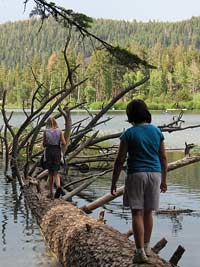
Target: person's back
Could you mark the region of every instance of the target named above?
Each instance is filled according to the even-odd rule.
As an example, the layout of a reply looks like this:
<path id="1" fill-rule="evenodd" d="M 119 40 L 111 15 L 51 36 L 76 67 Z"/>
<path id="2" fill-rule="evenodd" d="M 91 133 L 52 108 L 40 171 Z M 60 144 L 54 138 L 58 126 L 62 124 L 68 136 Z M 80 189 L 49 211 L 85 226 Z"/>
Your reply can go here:
<path id="1" fill-rule="evenodd" d="M 54 128 L 56 129 L 45 129 L 45 133 L 46 137 L 47 145 L 60 145 L 61 133 L 60 129 L 58 128 Z"/>
<path id="2" fill-rule="evenodd" d="M 60 177 L 58 171 L 60 170 L 61 160 L 61 145 L 65 145 L 66 143 L 63 133 L 58 127 L 56 120 L 52 117 L 49 117 L 46 123 L 46 129 L 44 130 L 43 143 L 44 149 L 45 147 L 46 166 L 48 170 L 50 192 L 47 197 L 54 198 L 52 197 L 59 198 L 61 194 L 62 196 L 64 193 L 60 185 Z M 56 187 L 56 191 L 54 196 L 53 192 L 53 185 L 55 179 Z"/>
<path id="3" fill-rule="evenodd" d="M 123 199 L 124 206 L 131 208 L 132 218 L 132 223 L 136 248 L 136 251 L 133 258 L 133 263 L 144 263 L 148 262 L 148 258 L 151 254 L 150 240 L 153 226 L 153 222 L 152 211 L 158 209 L 159 205 L 159 193 L 167 190 L 166 178 L 167 170 L 167 162 L 164 143 L 164 136 L 158 128 L 151 124 L 151 115 L 144 101 L 139 99 L 135 99 L 128 104 L 126 110 L 128 120 L 133 126 L 125 131 L 120 137 L 120 143 L 116 159 L 114 165 L 111 188 L 111 194 L 115 196 L 116 192 L 116 184 L 123 166 L 127 154 L 128 154 L 127 163 L 127 175 L 125 179 L 125 183 Z"/>
<path id="4" fill-rule="evenodd" d="M 136 172 L 145 172 L 149 171 L 154 172 L 160 172 L 161 170 L 159 155 L 160 142 L 164 139 L 163 135 L 159 129 L 153 125 L 148 123 L 146 124 L 139 124 L 128 129 L 122 134 L 120 138 L 127 144 L 128 148 L 127 171 L 128 174 Z"/>

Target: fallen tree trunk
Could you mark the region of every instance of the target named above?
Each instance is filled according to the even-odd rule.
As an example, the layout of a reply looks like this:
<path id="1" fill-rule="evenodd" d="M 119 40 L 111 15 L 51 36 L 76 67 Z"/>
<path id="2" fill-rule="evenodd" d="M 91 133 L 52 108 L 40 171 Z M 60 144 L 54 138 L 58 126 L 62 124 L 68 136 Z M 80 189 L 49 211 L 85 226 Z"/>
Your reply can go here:
<path id="1" fill-rule="evenodd" d="M 36 187 L 32 184 L 30 184 L 24 188 L 25 198 L 28 204 L 36 218 L 48 246 L 57 257 L 61 264 L 66 267 L 75 267 L 79 266 L 84 267 L 123 267 L 132 266 L 132 259 L 135 247 L 134 242 L 127 239 L 126 236 L 113 228 L 98 221 L 94 218 L 87 215 L 81 210 L 69 203 L 61 200 L 57 200 L 51 201 L 44 196 L 37 192 Z M 172 266 L 170 263 L 164 260 L 154 253 L 149 264 L 144 264 L 141 266 L 145 267 L 149 266 L 160 267 Z"/>

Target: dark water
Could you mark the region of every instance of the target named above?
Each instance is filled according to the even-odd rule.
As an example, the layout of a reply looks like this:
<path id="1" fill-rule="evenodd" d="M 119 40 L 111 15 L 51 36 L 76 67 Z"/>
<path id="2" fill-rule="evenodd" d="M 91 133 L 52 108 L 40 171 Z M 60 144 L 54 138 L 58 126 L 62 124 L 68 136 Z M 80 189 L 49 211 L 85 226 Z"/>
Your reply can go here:
<path id="1" fill-rule="evenodd" d="M 152 236 L 152 245 L 164 237 L 168 240 L 168 243 L 161 253 L 162 258 L 169 259 L 179 244 L 185 247 L 186 251 L 179 263 L 182 267 L 200 267 L 200 257 L 199 250 L 200 238 L 199 234 L 200 220 L 200 163 L 196 163 L 168 173 L 168 192 L 161 195 L 160 206 L 162 208 L 174 207 L 179 208 L 187 208 L 195 210 L 193 214 L 170 215 L 154 215 L 154 230 Z M 57 267 L 59 266 L 54 257 L 50 255 L 44 243 L 38 227 L 18 189 L 14 184 L 6 183 L 3 174 L 3 169 L 2 162 L 0 162 L 0 218 L 1 224 L 0 259 L 0 267 L 6 266 L 11 267 L 17 266 L 22 267 Z M 126 232 L 130 228 L 131 222 L 130 212 L 122 208 L 122 199 L 121 197 L 105 205 L 105 218 L 108 224 L 113 226 L 122 232 Z M 185 142 L 199 144 L 200 140 L 200 129 L 195 129 L 171 134 L 165 134 L 167 147 L 183 148 Z M 93 200 L 109 191 L 110 185 L 110 174 L 99 179 L 85 191 L 85 199 L 81 199 L 77 197 L 73 199 L 79 207 L 88 202 Z M 108 132 L 120 131 L 124 128 L 128 127 L 124 114 L 110 115 L 114 117 L 110 124 L 101 126 L 101 131 Z M 162 114 L 153 114 L 153 122 L 158 125 L 165 123 L 171 119 L 170 114 Z M 199 114 L 186 114 L 184 117 L 187 125 L 199 123 Z M 174 151 L 167 154 L 170 162 L 182 157 L 181 152 Z M 72 116 L 74 121 L 78 120 L 83 114 L 77 114 Z M 101 209 L 97 209 L 93 214 L 96 218 Z M 14 121 L 19 123 L 22 117 L 18 116 Z M 119 182 L 119 186 L 123 184 L 123 173 Z"/>

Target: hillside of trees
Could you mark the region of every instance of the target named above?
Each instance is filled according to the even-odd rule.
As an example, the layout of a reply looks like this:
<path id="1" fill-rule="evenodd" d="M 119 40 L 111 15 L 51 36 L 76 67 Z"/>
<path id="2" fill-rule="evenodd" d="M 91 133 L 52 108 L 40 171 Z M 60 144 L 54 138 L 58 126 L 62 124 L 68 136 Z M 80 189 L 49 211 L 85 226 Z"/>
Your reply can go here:
<path id="1" fill-rule="evenodd" d="M 151 71 L 151 78 L 149 82 L 139 88 L 137 95 L 141 98 L 145 99 L 153 109 L 162 109 L 170 107 L 176 107 L 192 109 L 200 109 L 200 38 L 198 30 L 200 26 L 200 17 L 194 17 L 189 20 L 179 22 L 169 23 L 151 21 L 147 23 L 135 21 L 131 22 L 97 19 L 91 26 L 91 32 L 108 42 L 125 48 L 145 59 L 158 68 Z M 21 106 L 23 101 L 28 106 L 36 84 L 32 73 L 34 73 L 40 81 L 44 82 L 47 94 L 52 90 L 61 86 L 66 74 L 66 69 L 62 54 L 63 47 L 66 37 L 66 32 L 56 22 L 51 19 L 47 19 L 39 32 L 41 22 L 36 19 L 30 19 L 30 20 L 11 23 L 0 24 L 0 98 L 4 89 L 8 91 L 8 102 L 10 106 Z M 141 76 L 140 72 L 135 73 L 125 68 L 114 64 L 110 64 L 107 54 L 102 50 L 96 50 L 96 52 L 92 52 L 92 47 L 88 40 L 83 44 L 74 33 L 69 53 L 72 66 L 80 64 L 76 74 L 78 80 L 88 77 L 87 82 L 79 87 L 78 92 L 74 93 L 69 100 L 71 102 L 77 102 L 87 101 L 91 108 L 99 108 L 114 95 L 133 81 L 137 81 Z M 116 109 L 125 107 L 127 101 L 133 97 L 130 93 L 119 103 L 115 107 Z"/>

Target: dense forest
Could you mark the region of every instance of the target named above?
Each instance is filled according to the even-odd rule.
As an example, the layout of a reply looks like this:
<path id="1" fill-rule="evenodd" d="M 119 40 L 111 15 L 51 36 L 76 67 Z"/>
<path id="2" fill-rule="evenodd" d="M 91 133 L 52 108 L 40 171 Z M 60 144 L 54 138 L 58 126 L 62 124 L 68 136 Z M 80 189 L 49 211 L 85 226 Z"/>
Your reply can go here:
<path id="1" fill-rule="evenodd" d="M 134 21 L 130 22 L 98 19 L 93 22 L 90 31 L 104 40 L 115 45 L 119 45 L 138 55 L 156 67 L 151 73 L 151 77 L 149 81 L 138 89 L 134 96 L 130 93 L 114 106 L 117 110 L 125 107 L 127 101 L 136 96 L 145 99 L 152 109 L 161 109 L 177 107 L 181 108 L 200 109 L 200 38 L 199 34 L 200 22 L 200 17 L 194 17 L 189 20 L 171 23 L 151 21 L 147 23 Z M 11 23 L 0 24 L 0 98 L 4 89 L 9 93 L 7 99 L 9 106 L 20 107 L 24 101 L 26 107 L 30 105 L 30 99 L 37 84 L 35 77 L 45 84 L 46 95 L 62 85 L 67 74 L 62 52 L 66 37 L 66 30 L 51 19 L 46 20 L 41 28 L 41 21 L 33 19 Z M 138 72 L 133 72 L 126 68 L 110 62 L 110 58 L 106 52 L 100 49 L 92 50 L 97 45 L 86 39 L 84 45 L 75 32 L 72 39 L 69 52 L 71 66 L 81 64 L 77 70 L 75 79 L 79 80 L 88 77 L 87 81 L 79 87 L 77 91 L 68 99 L 71 103 L 87 101 L 90 108 L 96 109 L 102 107 L 102 105 L 126 86 L 140 79 L 142 74 Z"/>

